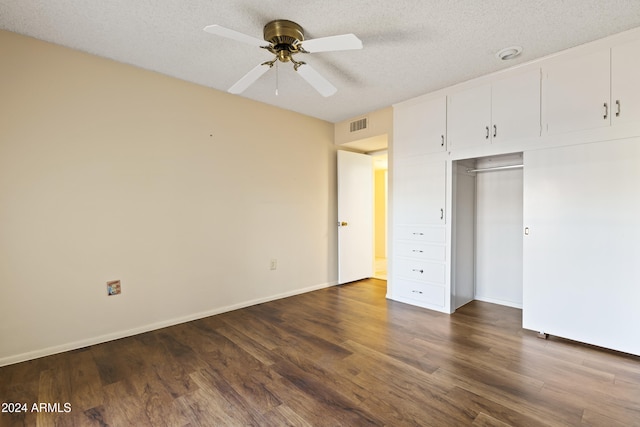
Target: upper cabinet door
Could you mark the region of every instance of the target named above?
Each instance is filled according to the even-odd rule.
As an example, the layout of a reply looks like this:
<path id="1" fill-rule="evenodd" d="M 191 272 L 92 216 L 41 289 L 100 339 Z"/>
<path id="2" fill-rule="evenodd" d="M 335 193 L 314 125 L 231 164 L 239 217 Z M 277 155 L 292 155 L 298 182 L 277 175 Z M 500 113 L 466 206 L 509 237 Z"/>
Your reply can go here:
<path id="1" fill-rule="evenodd" d="M 446 96 L 437 98 L 413 103 L 402 104 L 394 107 L 394 128 L 393 153 L 396 158 L 401 158 L 446 151 Z"/>
<path id="2" fill-rule="evenodd" d="M 475 87 L 459 92 L 453 94 L 448 97 L 448 138 L 450 150 L 478 146 L 491 143 L 491 84 L 486 84 L 481 86 Z"/>
<path id="3" fill-rule="evenodd" d="M 549 135 L 572 131 L 592 129 L 609 126 L 612 109 L 610 102 L 610 49 L 600 51 L 547 66 L 543 68 L 543 109 L 543 127 Z"/>
<path id="4" fill-rule="evenodd" d="M 491 131 L 492 143 L 497 143 L 532 137 L 540 136 L 541 125 L 540 120 L 540 70 L 536 69 L 526 73 L 516 75 L 492 82 L 492 126 Z"/>
<path id="5" fill-rule="evenodd" d="M 640 80 L 638 77 L 638 70 L 640 70 L 640 40 L 620 45 L 612 48 L 611 55 L 612 64 L 611 69 L 612 111 L 612 124 L 625 123 L 631 121 L 640 121 Z"/>

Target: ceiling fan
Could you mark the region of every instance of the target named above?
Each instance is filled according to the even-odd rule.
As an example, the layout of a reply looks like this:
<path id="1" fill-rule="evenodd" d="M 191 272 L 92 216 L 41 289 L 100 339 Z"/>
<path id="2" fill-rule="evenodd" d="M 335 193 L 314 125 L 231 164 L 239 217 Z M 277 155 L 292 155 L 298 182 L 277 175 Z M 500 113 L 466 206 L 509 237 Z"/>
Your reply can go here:
<path id="1" fill-rule="evenodd" d="M 299 24 L 288 20 L 278 19 L 265 24 L 263 34 L 264 40 L 251 36 L 217 25 L 210 25 L 203 28 L 206 32 L 265 49 L 276 56 L 273 60 L 261 63 L 251 70 L 231 87 L 228 91 L 234 94 L 240 94 L 256 81 L 278 61 L 285 62 L 292 62 L 296 71 L 314 88 L 322 95 L 326 97 L 333 95 L 337 90 L 334 86 L 306 62 L 295 60 L 294 55 L 301 53 L 306 54 L 320 52 L 362 49 L 362 42 L 353 34 L 346 34 L 313 39 L 305 40 L 303 29 Z"/>

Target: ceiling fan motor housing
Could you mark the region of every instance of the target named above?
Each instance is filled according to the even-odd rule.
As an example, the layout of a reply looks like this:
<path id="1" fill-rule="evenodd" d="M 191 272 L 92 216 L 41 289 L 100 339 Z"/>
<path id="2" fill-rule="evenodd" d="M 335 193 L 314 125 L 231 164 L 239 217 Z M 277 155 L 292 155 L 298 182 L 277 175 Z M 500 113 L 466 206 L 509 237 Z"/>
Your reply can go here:
<path id="1" fill-rule="evenodd" d="M 292 21 L 286 20 L 274 20 L 265 25 L 263 33 L 265 40 L 271 43 L 274 53 L 278 56 L 281 61 L 285 62 L 290 59 L 290 55 L 298 52 L 300 43 L 304 40 L 304 35 L 302 27 L 298 24 Z"/>

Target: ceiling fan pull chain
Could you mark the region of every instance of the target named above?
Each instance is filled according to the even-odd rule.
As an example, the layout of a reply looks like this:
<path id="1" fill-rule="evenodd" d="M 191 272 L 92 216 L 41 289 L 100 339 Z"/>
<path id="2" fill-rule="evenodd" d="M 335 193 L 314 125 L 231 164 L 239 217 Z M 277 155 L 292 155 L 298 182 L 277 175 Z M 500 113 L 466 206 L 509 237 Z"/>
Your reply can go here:
<path id="1" fill-rule="evenodd" d="M 276 82 L 275 95 L 278 96 L 279 80 L 279 75 L 278 71 L 279 69 L 277 61 L 276 64 Z"/>

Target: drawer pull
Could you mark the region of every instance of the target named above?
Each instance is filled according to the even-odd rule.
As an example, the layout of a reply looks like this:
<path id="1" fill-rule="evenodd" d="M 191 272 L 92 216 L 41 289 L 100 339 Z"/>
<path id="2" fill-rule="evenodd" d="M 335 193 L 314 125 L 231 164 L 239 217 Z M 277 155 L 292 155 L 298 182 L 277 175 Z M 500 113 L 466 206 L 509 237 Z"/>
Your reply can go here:
<path id="1" fill-rule="evenodd" d="M 421 236 L 425 234 L 421 232 L 414 232 L 411 234 L 415 235 L 419 235 Z"/>
<path id="2" fill-rule="evenodd" d="M 416 290 L 412 290 L 411 292 L 414 293 L 421 294 L 424 292 Z"/>
<path id="3" fill-rule="evenodd" d="M 412 250 L 412 252 L 417 253 L 422 253 L 425 251 L 421 250 L 417 250 L 416 249 Z"/>
<path id="4" fill-rule="evenodd" d="M 423 269 L 412 269 L 413 272 L 418 272 L 422 274 L 424 271 Z"/>

